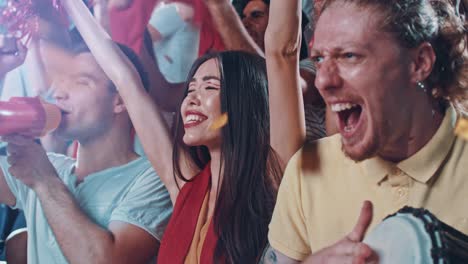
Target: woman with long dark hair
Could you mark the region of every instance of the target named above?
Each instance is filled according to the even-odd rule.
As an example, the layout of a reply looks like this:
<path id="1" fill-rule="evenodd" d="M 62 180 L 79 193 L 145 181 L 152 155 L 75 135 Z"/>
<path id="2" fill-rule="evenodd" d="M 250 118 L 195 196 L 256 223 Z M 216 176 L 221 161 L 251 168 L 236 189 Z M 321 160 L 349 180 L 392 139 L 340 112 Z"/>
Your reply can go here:
<path id="1" fill-rule="evenodd" d="M 180 119 L 177 127 L 178 135 L 182 134 L 182 123 L 185 129 L 184 137 L 175 139 L 173 160 L 176 176 L 185 184 L 177 199 L 174 217 L 166 231 L 161 250 L 160 259 L 175 260 L 170 247 L 179 246 L 178 250 L 182 250 L 181 239 L 177 234 L 182 230 L 196 230 L 197 224 L 201 229 L 210 223 L 209 218 L 213 219 L 213 225 L 204 228 L 213 228 L 214 233 L 201 234 L 199 240 L 204 241 L 203 248 L 214 253 L 201 255 L 200 262 L 208 261 L 214 255 L 217 259 L 225 257 L 236 263 L 255 260 L 260 254 L 267 241 L 267 227 L 270 220 L 281 176 L 281 171 L 270 144 L 270 135 L 267 82 L 265 62 L 260 56 L 238 51 L 213 54 L 201 58 L 195 63 L 190 75 L 192 80 L 189 84 L 181 109 Z M 181 168 L 181 156 L 180 141 L 190 146 L 187 153 L 203 173 L 193 179 L 185 178 Z M 209 118 L 215 118 L 215 123 L 228 121 L 219 131 L 212 127 L 208 128 L 209 133 L 201 133 L 203 120 L 205 115 Z M 195 84 L 200 78 L 214 78 L 208 81 L 207 91 L 199 91 Z M 194 239 L 188 238 L 186 246 L 188 250 L 187 257 L 196 259 L 197 253 L 192 247 Z M 205 174 L 209 161 L 212 169 L 220 170 Z M 207 177 L 219 174 L 220 178 L 203 180 L 203 176 Z M 219 98 L 219 102 L 209 105 L 213 96 Z M 186 218 L 199 219 L 190 225 Z M 201 208 L 190 213 L 192 206 Z M 219 76 L 213 76 L 212 72 L 219 72 Z M 215 205 L 210 211 L 209 204 Z M 198 191 L 199 196 L 192 194 Z M 217 234 L 213 240 L 212 234 Z M 181 215 L 176 217 L 180 210 Z M 207 202 L 208 206 L 202 207 Z"/>
<path id="2" fill-rule="evenodd" d="M 98 26 L 81 3 L 73 0 L 63 0 L 64 6 L 74 21 L 98 62 L 118 89 L 149 159 L 167 187 L 174 205 L 174 212 L 161 244 L 158 263 L 253 263 L 258 262 L 267 243 L 267 231 L 276 197 L 276 193 L 282 170 L 289 159 L 305 140 L 305 130 L 302 98 L 299 86 L 299 71 L 298 67 L 300 40 L 300 1 L 273 0 L 270 10 L 277 19 L 271 21 L 266 36 L 266 62 L 256 55 L 237 51 L 216 53 L 197 60 L 189 75 L 186 92 L 180 108 L 180 115 L 176 137 L 171 138 L 157 107 L 143 90 L 138 75 L 105 32 Z"/>

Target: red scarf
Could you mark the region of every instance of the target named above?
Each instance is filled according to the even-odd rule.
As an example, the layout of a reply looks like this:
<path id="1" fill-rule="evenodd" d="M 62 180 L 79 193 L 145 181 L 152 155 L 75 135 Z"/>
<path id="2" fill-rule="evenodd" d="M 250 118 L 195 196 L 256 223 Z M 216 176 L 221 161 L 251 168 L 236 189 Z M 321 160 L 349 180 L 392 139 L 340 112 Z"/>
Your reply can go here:
<path id="1" fill-rule="evenodd" d="M 183 187 L 178 195 L 172 216 L 163 236 L 158 256 L 157 264 L 183 264 L 191 246 L 197 223 L 199 218 L 199 214 L 203 204 L 204 199 L 211 186 L 211 178 L 210 163 L 208 163 L 204 169 L 196 176 L 192 182 L 187 182 Z M 213 263 L 213 258 L 218 238 L 214 231 L 213 220 L 209 226 L 203 246 L 202 253 L 200 259 L 200 263 L 207 264 Z"/>

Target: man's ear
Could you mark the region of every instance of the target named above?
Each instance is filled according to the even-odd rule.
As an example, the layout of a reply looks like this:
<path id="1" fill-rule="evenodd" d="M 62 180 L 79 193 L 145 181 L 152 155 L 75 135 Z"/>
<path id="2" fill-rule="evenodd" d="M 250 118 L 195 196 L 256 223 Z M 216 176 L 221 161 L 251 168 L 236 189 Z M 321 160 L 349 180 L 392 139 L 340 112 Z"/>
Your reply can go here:
<path id="1" fill-rule="evenodd" d="M 126 112 L 127 110 L 125 105 L 120 95 L 118 94 L 117 93 L 114 97 L 114 103 L 113 101 L 114 109 L 114 113 L 118 114 L 119 113 Z"/>
<path id="2" fill-rule="evenodd" d="M 435 62 L 436 58 L 434 50 L 431 44 L 427 42 L 424 42 L 410 52 L 411 60 L 411 65 L 410 70 L 411 78 L 412 82 L 416 83 L 418 82 L 422 82 L 428 78 L 433 69 Z"/>

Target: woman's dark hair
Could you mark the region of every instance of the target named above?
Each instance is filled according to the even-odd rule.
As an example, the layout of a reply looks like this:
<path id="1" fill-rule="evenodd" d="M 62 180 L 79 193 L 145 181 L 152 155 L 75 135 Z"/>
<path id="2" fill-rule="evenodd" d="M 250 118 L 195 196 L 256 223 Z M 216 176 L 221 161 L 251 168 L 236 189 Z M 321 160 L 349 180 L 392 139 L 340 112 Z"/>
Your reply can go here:
<path id="1" fill-rule="evenodd" d="M 326 0 L 322 7 L 321 13 L 333 3 L 337 2 L 346 3 L 351 3 L 364 8 L 371 8 L 382 16 L 382 30 L 391 33 L 402 46 L 410 49 L 417 47 L 424 42 L 430 43 L 434 49 L 436 60 L 432 72 L 425 82 L 428 87 L 428 91 L 442 103 L 446 100 L 453 102 L 468 100 L 468 75 L 467 24 L 464 15 L 460 15 L 449 0 Z"/>
<path id="2" fill-rule="evenodd" d="M 270 145 L 270 135 L 268 93 L 265 60 L 259 56 L 241 51 L 228 51 L 207 55 L 197 60 L 194 64 L 189 74 L 189 81 L 203 63 L 211 59 L 216 59 L 219 66 L 221 81 L 220 99 L 222 113 L 228 114 L 228 122 L 221 130 L 222 137 L 221 156 L 220 161 L 223 180 L 218 187 L 219 194 L 213 217 L 215 229 L 218 239 L 214 259 L 215 263 L 225 262 L 230 263 L 256 263 L 267 243 L 267 232 L 276 199 L 277 188 L 279 184 L 281 173 L 276 156 Z M 186 181 L 180 170 L 178 146 L 182 144 L 182 120 L 179 114 L 179 119 L 176 125 L 176 132 L 173 161 L 176 177 Z M 208 150 L 205 146 L 187 147 L 190 155 L 201 170 L 210 159 Z"/>

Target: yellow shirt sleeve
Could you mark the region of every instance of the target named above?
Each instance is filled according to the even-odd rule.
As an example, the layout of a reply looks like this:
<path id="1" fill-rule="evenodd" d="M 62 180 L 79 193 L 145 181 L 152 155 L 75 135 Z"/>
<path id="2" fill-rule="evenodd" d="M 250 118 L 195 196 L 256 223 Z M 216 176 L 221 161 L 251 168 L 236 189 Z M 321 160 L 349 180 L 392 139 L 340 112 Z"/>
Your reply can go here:
<path id="1" fill-rule="evenodd" d="M 307 234 L 306 222 L 301 201 L 301 176 L 302 150 L 299 150 L 293 157 L 288 164 L 281 184 L 279 190 L 277 201 L 269 228 L 269 232 L 268 236 L 270 245 L 276 250 L 290 258 L 300 261 L 304 260 L 311 252 Z"/>

